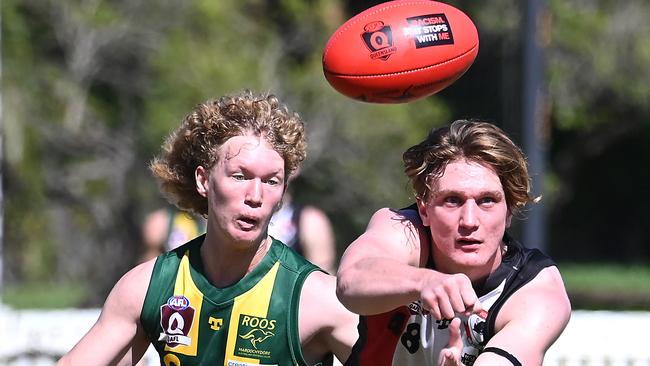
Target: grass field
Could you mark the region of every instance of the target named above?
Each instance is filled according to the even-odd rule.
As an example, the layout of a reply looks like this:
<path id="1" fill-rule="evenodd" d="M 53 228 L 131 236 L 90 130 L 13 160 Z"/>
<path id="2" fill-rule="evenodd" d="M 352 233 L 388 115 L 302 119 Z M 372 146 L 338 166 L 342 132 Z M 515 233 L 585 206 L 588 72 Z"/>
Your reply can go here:
<path id="1" fill-rule="evenodd" d="M 32 284 L 21 286 L 8 286 L 2 289 L 2 302 L 11 307 L 17 309 L 62 309 L 76 307 L 83 303 L 86 296 L 86 288 L 82 285 L 75 285 L 71 284 L 63 286 L 59 285 Z"/>
<path id="2" fill-rule="evenodd" d="M 619 310 L 650 310 L 650 266 L 611 264 L 558 264 L 563 276 L 567 290 L 571 298 L 574 309 L 585 309 L 594 310 L 598 309 Z"/>

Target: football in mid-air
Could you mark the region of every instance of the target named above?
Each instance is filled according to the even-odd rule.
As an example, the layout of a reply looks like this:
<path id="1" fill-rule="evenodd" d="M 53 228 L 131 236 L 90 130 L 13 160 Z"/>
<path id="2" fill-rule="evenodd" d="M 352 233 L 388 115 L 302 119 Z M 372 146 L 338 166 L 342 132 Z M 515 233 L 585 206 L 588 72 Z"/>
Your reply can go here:
<path id="1" fill-rule="evenodd" d="M 322 61 L 325 77 L 332 87 L 344 95 L 357 100 L 374 103 L 401 103 L 408 102 L 437 93 L 451 84 L 467 71 L 476 58 L 479 46 L 478 33 L 473 21 L 459 9 L 441 2 L 426 0 L 393 0 L 369 8 L 351 18 L 339 27 L 331 36 L 324 49 Z"/>

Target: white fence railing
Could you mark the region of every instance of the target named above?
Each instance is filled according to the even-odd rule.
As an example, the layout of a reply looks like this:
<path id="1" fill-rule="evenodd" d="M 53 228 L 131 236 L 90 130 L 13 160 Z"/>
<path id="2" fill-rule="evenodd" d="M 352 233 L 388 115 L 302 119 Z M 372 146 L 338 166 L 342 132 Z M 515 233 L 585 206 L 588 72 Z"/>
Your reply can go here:
<path id="1" fill-rule="evenodd" d="M 570 322 L 565 331 L 547 353 L 543 366 L 627 366 L 650 365 L 650 312 L 574 311 Z M 99 314 L 99 309 L 81 310 L 13 310 L 0 307 L 0 366 L 52 366 L 56 359 L 72 347 L 94 323 Z M 141 364 L 148 366 L 160 366 L 155 350 L 150 348 Z"/>
<path id="2" fill-rule="evenodd" d="M 579 311 L 574 311 L 567 327 L 560 337 L 547 352 L 544 365 L 573 366 L 629 366 L 650 365 L 650 312 Z"/>

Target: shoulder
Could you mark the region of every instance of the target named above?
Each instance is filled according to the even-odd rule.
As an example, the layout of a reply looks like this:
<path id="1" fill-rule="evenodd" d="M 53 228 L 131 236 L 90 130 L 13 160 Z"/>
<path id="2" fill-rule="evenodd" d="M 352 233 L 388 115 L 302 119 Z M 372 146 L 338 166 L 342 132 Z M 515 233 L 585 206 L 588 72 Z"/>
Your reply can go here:
<path id="1" fill-rule="evenodd" d="M 335 294 L 336 282 L 336 277 L 321 271 L 314 271 L 307 276 L 302 291 L 301 300 L 309 298 L 313 299 L 321 297 L 325 300 L 329 291 L 332 290 L 332 295 L 336 298 Z"/>
<path id="2" fill-rule="evenodd" d="M 352 256 L 358 251 L 362 257 L 373 256 L 388 257 L 410 265 L 420 267 L 425 264 L 428 253 L 428 231 L 422 224 L 417 211 L 411 208 L 403 209 L 381 208 L 373 214 L 364 233 L 351 244 L 352 250 L 346 250 L 346 255 Z"/>
<path id="3" fill-rule="evenodd" d="M 120 278 L 111 291 L 106 301 L 104 308 L 104 312 L 112 312 L 121 313 L 135 319 L 139 318 L 142 308 L 155 262 L 156 262 L 156 257 L 135 267 L 126 273 Z"/>
<path id="4" fill-rule="evenodd" d="M 116 284 L 116 289 L 122 293 L 123 292 L 130 294 L 142 293 L 144 295 L 148 286 L 156 260 L 156 257 L 143 263 L 138 265 L 123 275 L 121 279 Z"/>
<path id="5" fill-rule="evenodd" d="M 373 214 L 369 222 L 368 227 L 366 232 L 378 233 L 389 233 L 402 236 L 406 233 L 408 239 L 414 244 L 419 243 L 419 234 L 424 228 L 417 210 L 409 208 L 404 209 L 382 208 Z"/>
<path id="6" fill-rule="evenodd" d="M 300 298 L 301 320 L 311 319 L 319 324 L 319 329 L 346 319 L 356 321 L 357 315 L 352 313 L 341 304 L 336 295 L 336 277 L 320 271 L 315 271 L 308 275 L 303 287 Z"/>
<path id="7" fill-rule="evenodd" d="M 274 238 L 270 252 L 270 254 L 275 260 L 280 262 L 280 266 L 289 271 L 302 278 L 306 275 L 313 271 L 317 271 L 319 267 L 310 262 L 302 255 L 297 252 L 281 241 Z"/>
<path id="8" fill-rule="evenodd" d="M 501 327 L 508 321 L 520 317 L 524 317 L 532 319 L 539 318 L 544 318 L 551 315 L 560 323 L 567 322 L 571 309 L 570 303 L 564 285 L 560 272 L 556 266 L 548 266 L 543 269 L 529 282 L 514 293 L 511 297 L 504 305 L 496 324 L 497 331 Z M 550 319 L 538 319 L 547 323 Z"/>
<path id="9" fill-rule="evenodd" d="M 543 269 L 529 282 L 516 291 L 505 303 L 497 316 L 495 328 L 497 333 L 488 344 L 503 348 L 518 356 L 522 364 L 535 364 L 558 337 L 567 325 L 571 315 L 571 306 L 560 272 L 556 266 L 548 266 Z"/>
<path id="10" fill-rule="evenodd" d="M 556 303 L 558 308 L 562 308 L 567 311 L 570 311 L 570 306 L 561 274 L 557 267 L 553 265 L 542 268 L 539 272 L 532 280 L 513 295 L 514 300 L 521 302 L 530 306 L 542 307 L 542 305 L 536 305 L 540 302 L 545 306 Z M 533 300 L 543 300 L 536 303 L 533 303 Z"/>

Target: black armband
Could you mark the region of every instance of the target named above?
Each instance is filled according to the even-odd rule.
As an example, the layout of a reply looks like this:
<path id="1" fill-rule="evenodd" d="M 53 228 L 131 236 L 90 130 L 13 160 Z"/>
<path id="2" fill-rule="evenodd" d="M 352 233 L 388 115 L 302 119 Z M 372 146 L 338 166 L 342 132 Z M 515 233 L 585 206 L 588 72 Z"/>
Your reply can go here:
<path id="1" fill-rule="evenodd" d="M 522 366 L 522 364 L 518 361 L 516 357 L 504 350 L 500 348 L 494 347 L 485 347 L 482 352 L 489 352 L 494 353 L 507 359 L 515 366 Z"/>

